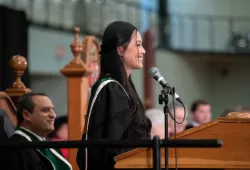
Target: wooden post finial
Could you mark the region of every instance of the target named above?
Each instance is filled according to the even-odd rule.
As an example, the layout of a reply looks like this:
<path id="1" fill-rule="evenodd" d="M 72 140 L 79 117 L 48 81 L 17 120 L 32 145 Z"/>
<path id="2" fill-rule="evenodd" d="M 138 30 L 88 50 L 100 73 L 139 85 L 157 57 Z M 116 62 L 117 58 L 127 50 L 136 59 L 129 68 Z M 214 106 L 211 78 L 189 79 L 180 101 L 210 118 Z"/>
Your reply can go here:
<path id="1" fill-rule="evenodd" d="M 25 93 L 31 92 L 31 90 L 25 86 L 21 79 L 23 75 L 25 70 L 26 70 L 28 65 L 27 61 L 25 57 L 18 55 L 14 55 L 16 56 L 13 56 L 9 63 L 10 66 L 13 71 L 16 75 L 16 79 L 10 88 L 7 88 L 5 91 L 12 99 L 13 102 L 16 103 L 17 99 L 22 95 Z"/>
<path id="2" fill-rule="evenodd" d="M 10 66 L 13 71 L 16 75 L 16 79 L 14 83 L 12 84 L 12 88 L 18 89 L 22 88 L 26 88 L 26 87 L 22 81 L 21 80 L 22 75 L 23 76 L 25 70 L 26 70 L 28 63 L 27 65 L 27 61 L 24 56 L 15 55 L 17 56 L 13 56 L 9 63 Z"/>
<path id="3" fill-rule="evenodd" d="M 80 29 L 79 27 L 75 27 L 74 30 L 74 39 L 70 46 L 71 48 L 71 52 L 73 53 L 74 59 L 70 62 L 73 64 L 78 64 L 82 62 L 80 57 L 83 50 L 83 46 L 80 41 L 79 38 Z"/>
<path id="4" fill-rule="evenodd" d="M 86 71 L 86 67 L 81 59 L 81 55 L 83 50 L 83 45 L 79 39 L 80 28 L 79 27 L 75 27 L 74 30 L 74 39 L 72 43 L 70 45 L 71 51 L 74 57 L 70 62 L 70 63 L 65 66 L 65 67 L 60 70 L 61 74 L 62 74 L 67 77 L 82 77 L 85 75 Z"/>

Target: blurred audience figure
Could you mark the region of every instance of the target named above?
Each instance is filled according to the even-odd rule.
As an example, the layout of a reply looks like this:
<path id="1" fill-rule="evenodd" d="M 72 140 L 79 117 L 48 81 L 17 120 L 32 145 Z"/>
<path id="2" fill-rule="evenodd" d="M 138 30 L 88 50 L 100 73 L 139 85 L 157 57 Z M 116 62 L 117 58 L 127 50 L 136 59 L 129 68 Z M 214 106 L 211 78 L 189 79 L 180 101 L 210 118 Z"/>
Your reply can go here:
<path id="1" fill-rule="evenodd" d="M 220 116 L 221 117 L 226 117 L 229 113 L 234 112 L 238 112 L 238 110 L 236 109 L 230 108 L 228 108 L 224 110 Z"/>
<path id="2" fill-rule="evenodd" d="M 234 112 L 240 112 L 249 113 L 250 115 L 250 107 L 246 106 L 237 106 L 239 107 L 232 108 L 228 108 L 224 110 L 224 112 L 219 116 L 222 117 L 226 117 L 229 113 Z"/>
<path id="3" fill-rule="evenodd" d="M 191 114 L 192 118 L 191 119 L 191 123 L 187 125 L 186 129 L 192 128 L 203 124 L 208 122 L 211 121 L 212 114 L 211 109 L 211 105 L 205 100 L 195 100 L 191 106 Z"/>
<path id="4" fill-rule="evenodd" d="M 152 138 L 156 135 L 157 135 L 162 139 L 166 138 L 165 137 L 165 116 L 163 111 L 159 109 L 153 108 L 152 109 L 148 109 L 146 112 L 146 116 L 150 119 L 152 123 L 151 134 L 151 138 Z M 171 130 L 172 129 L 168 129 L 168 137 L 169 135 L 169 134 Z"/>
<path id="5" fill-rule="evenodd" d="M 169 107 L 170 114 L 173 116 L 169 116 L 169 128 L 172 129 L 170 133 L 170 135 L 174 135 L 176 130 L 176 133 L 177 134 L 183 131 L 184 131 L 187 125 L 187 114 L 189 113 L 186 113 L 186 117 L 184 118 L 185 114 L 185 110 L 184 110 L 183 106 L 177 103 L 175 103 L 175 120 L 174 122 L 173 118 L 174 118 L 174 108 L 172 104 Z M 175 130 L 175 124 L 176 124 L 176 128 Z M 175 123 L 176 120 L 176 122 L 180 122 L 178 123 Z M 180 125 L 179 123 L 181 123 Z M 184 122 L 183 120 L 184 119 Z"/>
<path id="6" fill-rule="evenodd" d="M 50 133 L 48 137 L 49 137 L 50 140 L 55 141 L 61 141 L 68 140 L 68 117 L 66 116 L 63 116 L 56 118 L 55 123 L 55 130 L 51 133 Z M 61 148 L 60 150 L 63 156 L 67 159 L 68 159 L 68 148 Z"/>

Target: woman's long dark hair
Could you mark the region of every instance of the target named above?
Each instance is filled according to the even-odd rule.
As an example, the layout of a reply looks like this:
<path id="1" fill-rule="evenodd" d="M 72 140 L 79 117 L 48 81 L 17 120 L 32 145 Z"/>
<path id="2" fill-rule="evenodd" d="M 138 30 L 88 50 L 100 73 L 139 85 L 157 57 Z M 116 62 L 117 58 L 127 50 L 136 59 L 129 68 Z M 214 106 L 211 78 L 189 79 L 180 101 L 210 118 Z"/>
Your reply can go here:
<path id="1" fill-rule="evenodd" d="M 121 21 L 115 21 L 108 25 L 103 34 L 102 41 L 101 50 L 100 54 L 101 54 L 100 66 L 101 68 L 100 79 L 109 74 L 110 74 L 112 78 L 116 80 L 124 87 L 128 94 L 130 98 L 130 107 L 132 111 L 133 123 L 133 127 L 136 134 L 139 138 L 149 138 L 152 124 L 145 114 L 144 106 L 137 93 L 131 78 L 131 74 L 128 78 L 121 56 L 118 54 L 117 47 L 121 46 L 126 50 L 133 34 L 138 29 L 129 23 Z"/>

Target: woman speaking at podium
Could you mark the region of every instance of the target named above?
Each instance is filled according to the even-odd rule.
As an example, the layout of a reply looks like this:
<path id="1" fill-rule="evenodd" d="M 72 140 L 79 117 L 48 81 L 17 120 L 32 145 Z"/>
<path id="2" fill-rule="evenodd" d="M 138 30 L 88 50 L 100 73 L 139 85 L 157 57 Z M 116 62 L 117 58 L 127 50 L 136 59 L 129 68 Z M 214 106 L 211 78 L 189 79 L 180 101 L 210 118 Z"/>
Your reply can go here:
<path id="1" fill-rule="evenodd" d="M 116 21 L 109 24 L 103 32 L 101 50 L 101 60 L 100 64 L 101 70 L 100 76 L 98 80 L 92 88 L 91 95 L 88 107 L 87 120 L 82 138 L 82 140 L 97 140 L 101 139 L 116 140 L 125 140 L 150 139 L 151 122 L 145 114 L 144 107 L 137 93 L 131 78 L 132 69 L 143 69 L 143 59 L 145 51 L 142 45 L 142 38 L 136 27 L 126 22 L 120 21 Z M 129 148 L 79 148 L 77 155 L 77 161 L 78 165 L 81 170 L 114 169 L 114 157 L 129 150 Z"/>

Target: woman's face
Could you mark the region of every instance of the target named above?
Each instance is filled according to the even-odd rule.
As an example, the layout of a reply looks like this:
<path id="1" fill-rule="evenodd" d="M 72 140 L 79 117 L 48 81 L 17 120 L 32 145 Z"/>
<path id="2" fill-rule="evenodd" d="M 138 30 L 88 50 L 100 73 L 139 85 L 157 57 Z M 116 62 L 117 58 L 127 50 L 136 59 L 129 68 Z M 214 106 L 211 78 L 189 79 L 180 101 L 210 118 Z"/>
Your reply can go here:
<path id="1" fill-rule="evenodd" d="M 140 69 L 143 68 L 143 59 L 146 52 L 142 45 L 142 38 L 139 32 L 138 31 L 134 31 L 133 36 L 132 34 L 131 40 L 128 45 L 127 49 L 125 49 L 125 51 L 120 55 L 122 56 L 125 67 L 128 73 L 128 70 L 136 69 Z"/>

